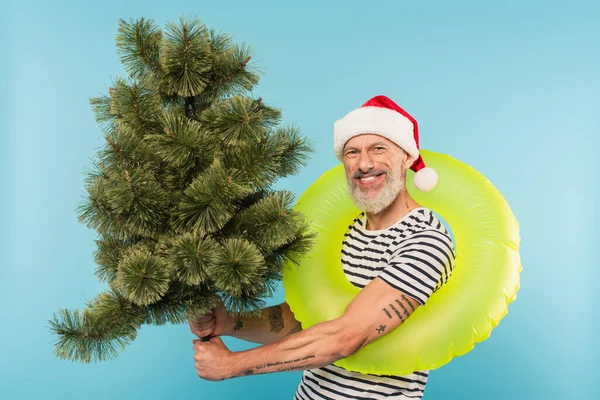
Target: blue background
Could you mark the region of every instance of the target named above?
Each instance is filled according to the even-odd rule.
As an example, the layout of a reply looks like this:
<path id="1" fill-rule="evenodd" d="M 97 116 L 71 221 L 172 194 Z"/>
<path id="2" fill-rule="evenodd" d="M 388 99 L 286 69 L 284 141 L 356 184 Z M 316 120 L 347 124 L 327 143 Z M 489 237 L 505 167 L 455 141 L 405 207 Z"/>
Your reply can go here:
<path id="1" fill-rule="evenodd" d="M 285 122 L 298 124 L 317 149 L 310 166 L 278 185 L 299 194 L 323 172 L 337 164 L 332 152 L 332 122 L 374 95 L 386 93 L 418 119 L 422 148 L 449 154 L 479 169 L 505 196 L 521 224 L 523 272 L 517 300 L 488 340 L 430 375 L 424 399 L 598 399 L 599 345 L 594 335 L 598 328 L 598 262 L 593 249 L 598 238 L 600 179 L 597 175 L 600 126 L 600 8 L 595 1 L 405 2 L 306 1 L 293 3 L 253 1 L 71 1 L 47 2 L 26 0 L 0 3 L 0 192 L 0 396 L 4 399 L 201 399 L 291 399 L 300 378 L 300 372 L 248 377 L 213 384 L 198 379 L 193 368 L 191 336 L 187 326 L 143 327 L 137 339 L 115 360 L 99 364 L 76 364 L 54 358 L 47 321 L 58 308 L 77 308 L 105 288 L 93 275 L 94 233 L 76 220 L 75 208 L 84 196 L 83 172 L 103 140 L 87 100 L 105 92 L 113 79 L 125 74 L 116 54 L 115 37 L 119 18 L 150 17 L 162 25 L 183 15 L 197 15 L 210 26 L 231 34 L 236 41 L 250 44 L 265 75 L 254 93 L 282 110 Z M 233 349 L 244 349 L 249 345 L 231 338 L 225 342 Z M 283 300 L 281 292 L 270 303 Z"/>

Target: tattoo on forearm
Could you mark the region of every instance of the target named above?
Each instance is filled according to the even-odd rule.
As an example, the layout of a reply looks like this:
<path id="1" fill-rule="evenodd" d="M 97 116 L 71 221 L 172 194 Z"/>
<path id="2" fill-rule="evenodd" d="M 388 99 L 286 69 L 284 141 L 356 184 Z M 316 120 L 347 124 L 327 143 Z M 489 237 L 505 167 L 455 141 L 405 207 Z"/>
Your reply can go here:
<path id="1" fill-rule="evenodd" d="M 400 313 L 394 306 L 394 305 L 390 303 L 389 306 L 394 312 L 401 321 L 405 320 L 404 319 Z"/>
<path id="2" fill-rule="evenodd" d="M 308 369 L 312 368 L 315 364 L 307 364 L 305 365 L 301 365 L 283 369 L 279 369 L 275 372 L 282 372 L 293 371 L 301 369 Z"/>
<path id="3" fill-rule="evenodd" d="M 400 300 L 395 300 L 396 303 L 402 308 L 403 312 L 404 315 L 408 318 L 410 314 L 409 313 L 407 309 L 404 305 L 404 304 L 399 301 Z"/>
<path id="4" fill-rule="evenodd" d="M 376 331 L 380 334 L 384 332 L 386 328 L 386 325 L 380 325 L 380 327 L 375 329 L 378 330 Z"/>
<path id="5" fill-rule="evenodd" d="M 277 305 L 270 308 L 269 311 L 269 320 L 271 329 L 270 331 L 275 333 L 279 333 L 284 327 L 284 323 L 283 319 L 281 306 Z"/>
<path id="6" fill-rule="evenodd" d="M 392 317 L 392 316 L 389 311 L 385 308 L 382 309 L 383 311 L 388 317 L 390 320 Z"/>
<path id="7" fill-rule="evenodd" d="M 401 296 L 401 299 L 407 303 L 411 309 L 412 312 L 416 311 L 415 310 L 415 308 L 412 303 L 403 293 Z"/>
<path id="8" fill-rule="evenodd" d="M 247 376 L 249 375 L 253 375 L 254 373 L 255 372 L 251 369 L 247 369 L 249 370 L 246 370 L 244 374 Z"/>
<path id="9" fill-rule="evenodd" d="M 287 366 L 284 368 L 280 368 L 272 372 L 279 372 L 290 371 L 300 369 L 308 368 L 313 366 L 313 364 L 292 365 L 300 362 L 316 358 L 315 354 L 292 360 L 283 361 L 279 361 L 255 367 L 255 371 L 258 372 L 267 368 L 279 366 Z M 248 371 L 252 371 L 252 375 L 255 372 L 251 369 L 245 372 L 248 376 Z"/>
<path id="10" fill-rule="evenodd" d="M 302 331 L 302 326 L 300 322 L 297 322 L 296 326 L 295 326 L 284 336 L 286 337 L 295 333 Z"/>
<path id="11" fill-rule="evenodd" d="M 243 323 L 241 319 L 237 319 L 239 320 L 236 320 L 234 327 L 233 325 L 233 330 L 236 331 L 237 331 L 243 328 Z"/>

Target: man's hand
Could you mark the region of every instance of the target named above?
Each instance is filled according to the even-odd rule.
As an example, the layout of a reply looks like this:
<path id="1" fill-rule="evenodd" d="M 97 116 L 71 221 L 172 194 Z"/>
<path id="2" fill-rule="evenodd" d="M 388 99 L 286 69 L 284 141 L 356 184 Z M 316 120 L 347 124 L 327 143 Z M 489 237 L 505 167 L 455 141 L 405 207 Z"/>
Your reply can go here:
<path id="1" fill-rule="evenodd" d="M 214 381 L 223 380 L 235 376 L 234 366 L 235 368 L 234 355 L 224 344 L 220 338 L 216 337 L 212 337 L 209 341 L 204 342 L 201 340 L 193 340 L 194 357 L 196 370 L 199 377 L 208 380 Z"/>
<path id="2" fill-rule="evenodd" d="M 188 321 L 192 333 L 200 338 L 215 336 L 219 336 L 224 334 L 225 326 L 228 322 L 228 317 L 222 301 L 219 302 L 211 311 L 211 312 L 200 317 L 194 321 Z"/>

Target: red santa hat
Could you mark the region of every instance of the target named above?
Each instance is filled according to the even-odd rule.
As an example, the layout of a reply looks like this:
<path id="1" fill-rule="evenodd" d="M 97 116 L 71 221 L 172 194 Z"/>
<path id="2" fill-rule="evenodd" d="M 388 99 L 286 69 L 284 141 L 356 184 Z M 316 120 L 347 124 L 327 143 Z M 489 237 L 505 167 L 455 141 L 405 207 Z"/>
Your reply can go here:
<path id="1" fill-rule="evenodd" d="M 415 187 L 422 191 L 430 191 L 436 186 L 438 179 L 437 173 L 431 168 L 427 167 L 419 153 L 419 146 L 418 125 L 416 120 L 404 110 L 386 96 L 376 96 L 369 100 L 361 107 L 350 112 L 334 124 L 334 153 L 339 160 L 343 162 L 343 149 L 347 141 L 355 136 L 363 134 L 375 134 L 385 137 L 398 145 L 411 156 L 416 159 L 410 168 L 416 173 L 413 179 Z"/>

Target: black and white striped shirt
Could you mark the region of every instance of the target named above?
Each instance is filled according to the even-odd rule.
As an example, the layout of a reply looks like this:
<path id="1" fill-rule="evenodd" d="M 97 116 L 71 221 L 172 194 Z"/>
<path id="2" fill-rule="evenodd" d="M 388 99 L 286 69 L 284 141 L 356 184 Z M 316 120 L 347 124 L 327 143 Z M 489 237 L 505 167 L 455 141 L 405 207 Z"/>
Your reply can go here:
<path id="1" fill-rule="evenodd" d="M 441 287 L 448 279 L 454 266 L 455 252 L 451 236 L 443 225 L 429 209 L 421 207 L 412 210 L 394 225 L 382 230 L 366 230 L 366 215 L 362 213 L 357 217 L 347 231 L 342 249 L 342 264 L 346 276 L 352 284 L 360 288 L 365 287 L 374 277 L 379 277 L 393 287 L 424 304 L 432 293 Z M 422 399 L 428 376 L 428 371 L 416 371 L 406 376 L 378 376 L 351 372 L 333 365 L 304 371 L 302 380 L 293 399 L 298 400 L 324 399 L 328 400 L 367 399 Z"/>

